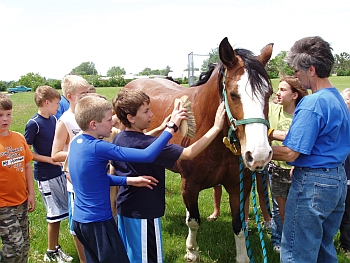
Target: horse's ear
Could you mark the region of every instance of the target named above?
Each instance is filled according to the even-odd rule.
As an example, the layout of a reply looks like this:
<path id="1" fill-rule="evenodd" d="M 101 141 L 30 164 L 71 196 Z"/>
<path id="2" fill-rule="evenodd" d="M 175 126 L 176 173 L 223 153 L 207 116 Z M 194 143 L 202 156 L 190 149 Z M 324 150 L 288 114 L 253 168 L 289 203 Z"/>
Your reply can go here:
<path id="1" fill-rule="evenodd" d="M 273 46 L 275 44 L 271 43 L 267 45 L 261 50 L 261 54 L 256 58 L 265 66 L 267 64 L 270 59 L 272 54 Z"/>
<path id="2" fill-rule="evenodd" d="M 236 53 L 235 52 L 232 47 L 228 41 L 227 37 L 225 37 L 221 42 L 219 46 L 219 53 L 220 59 L 224 65 L 225 65 L 228 67 L 233 67 L 236 65 L 237 61 Z"/>

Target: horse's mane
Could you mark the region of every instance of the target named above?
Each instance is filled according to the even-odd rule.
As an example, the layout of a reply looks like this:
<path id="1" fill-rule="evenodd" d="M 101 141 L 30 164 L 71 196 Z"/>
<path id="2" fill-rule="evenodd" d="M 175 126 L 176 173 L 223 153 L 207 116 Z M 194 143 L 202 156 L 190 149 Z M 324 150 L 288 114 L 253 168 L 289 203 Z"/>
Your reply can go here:
<path id="1" fill-rule="evenodd" d="M 173 82 L 177 84 L 181 84 L 176 80 L 175 80 L 170 76 L 166 76 L 165 79 L 166 79 Z"/>
<path id="2" fill-rule="evenodd" d="M 210 77 L 213 71 L 217 65 L 217 63 L 210 63 L 208 66 L 208 71 L 204 72 L 201 73 L 199 77 L 199 79 L 195 84 L 191 85 L 191 87 L 198 86 L 206 83 Z"/>
<path id="3" fill-rule="evenodd" d="M 252 88 L 253 96 L 257 93 L 266 94 L 264 93 L 271 94 L 272 92 L 272 87 L 271 82 L 266 71 L 264 67 L 257 59 L 255 55 L 251 51 L 244 49 L 235 49 L 236 55 L 240 56 L 244 62 L 245 66 L 249 76 L 249 81 Z M 200 73 L 199 80 L 194 84 L 190 87 L 198 86 L 206 83 L 211 76 L 216 66 L 220 67 L 219 81 L 220 93 L 223 89 L 222 85 L 222 81 L 224 74 L 224 65 L 220 62 L 219 64 L 215 63 L 210 63 L 208 67 L 209 67 L 208 71 Z M 266 81 L 268 90 L 264 90 Z"/>
<path id="4" fill-rule="evenodd" d="M 245 49 L 235 49 L 236 55 L 240 56 L 244 63 L 249 77 L 249 81 L 252 88 L 252 95 L 256 95 L 257 92 L 261 94 L 272 94 L 272 87 L 271 82 L 267 73 L 264 67 L 257 59 L 253 52 Z M 224 75 L 224 67 L 221 63 L 219 81 L 220 91 L 222 91 L 222 79 Z M 264 90 L 265 82 L 267 83 L 267 89 L 269 90 Z"/>

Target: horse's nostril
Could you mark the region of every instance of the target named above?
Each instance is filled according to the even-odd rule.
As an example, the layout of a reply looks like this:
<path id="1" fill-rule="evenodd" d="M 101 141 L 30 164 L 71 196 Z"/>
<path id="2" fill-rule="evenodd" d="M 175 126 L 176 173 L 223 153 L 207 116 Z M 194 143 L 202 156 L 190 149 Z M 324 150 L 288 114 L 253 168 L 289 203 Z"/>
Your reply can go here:
<path id="1" fill-rule="evenodd" d="M 245 154 L 245 158 L 247 162 L 252 162 L 253 160 L 253 159 L 252 155 L 250 151 L 247 151 Z"/>

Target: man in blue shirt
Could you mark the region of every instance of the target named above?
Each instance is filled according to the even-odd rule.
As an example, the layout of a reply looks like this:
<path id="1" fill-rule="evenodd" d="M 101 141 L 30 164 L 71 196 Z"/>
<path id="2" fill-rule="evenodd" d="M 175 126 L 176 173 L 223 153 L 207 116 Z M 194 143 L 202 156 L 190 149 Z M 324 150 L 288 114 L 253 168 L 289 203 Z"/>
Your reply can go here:
<path id="1" fill-rule="evenodd" d="M 284 146 L 277 146 L 273 147 L 274 154 L 273 159 L 286 161 L 294 167 L 291 186 L 287 200 L 285 211 L 285 221 L 282 235 L 281 262 L 293 262 L 302 263 L 311 262 L 326 263 L 338 262 L 333 240 L 339 228 L 344 211 L 344 205 L 346 194 L 346 176 L 343 164 L 350 150 L 350 118 L 349 111 L 342 97 L 335 87 L 333 87 L 328 78 L 334 63 L 334 58 L 332 54 L 330 44 L 319 37 L 307 37 L 295 42 L 285 59 L 288 64 L 294 68 L 294 74 L 299 80 L 304 88 L 311 89 L 313 94 L 303 98 L 296 108 L 290 129 L 284 141 Z"/>

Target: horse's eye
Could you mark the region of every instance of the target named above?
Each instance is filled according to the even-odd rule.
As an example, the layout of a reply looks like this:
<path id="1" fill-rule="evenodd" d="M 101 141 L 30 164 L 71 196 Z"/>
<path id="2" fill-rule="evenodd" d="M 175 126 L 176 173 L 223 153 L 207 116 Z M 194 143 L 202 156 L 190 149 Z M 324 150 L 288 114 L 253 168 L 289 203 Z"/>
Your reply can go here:
<path id="1" fill-rule="evenodd" d="M 233 100 L 236 99 L 240 99 L 240 98 L 239 94 L 235 93 L 230 93 L 231 100 L 232 98 Z"/>

